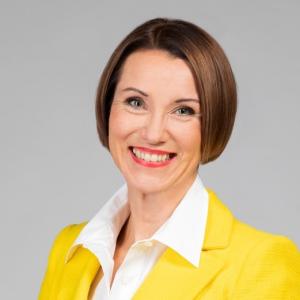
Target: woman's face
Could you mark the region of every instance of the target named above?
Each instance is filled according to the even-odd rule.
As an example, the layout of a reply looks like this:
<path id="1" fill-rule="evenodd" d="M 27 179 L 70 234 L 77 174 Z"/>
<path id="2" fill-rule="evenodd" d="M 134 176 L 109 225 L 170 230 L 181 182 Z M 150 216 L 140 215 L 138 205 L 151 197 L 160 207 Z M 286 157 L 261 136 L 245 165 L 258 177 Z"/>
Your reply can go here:
<path id="1" fill-rule="evenodd" d="M 109 142 L 110 152 L 115 163 L 125 178 L 128 185 L 144 193 L 159 192 L 192 180 L 196 175 L 200 160 L 200 151 L 201 141 L 199 117 L 192 113 L 200 113 L 200 104 L 192 74 L 187 64 L 181 59 L 172 57 L 169 53 L 161 50 L 145 50 L 132 53 L 124 63 L 120 79 L 116 87 L 111 109 L 109 121 Z M 170 156 L 157 154 L 156 150 L 173 154 Z M 188 101 L 174 102 L 180 99 L 193 99 Z M 133 152 L 137 152 L 137 157 Z"/>

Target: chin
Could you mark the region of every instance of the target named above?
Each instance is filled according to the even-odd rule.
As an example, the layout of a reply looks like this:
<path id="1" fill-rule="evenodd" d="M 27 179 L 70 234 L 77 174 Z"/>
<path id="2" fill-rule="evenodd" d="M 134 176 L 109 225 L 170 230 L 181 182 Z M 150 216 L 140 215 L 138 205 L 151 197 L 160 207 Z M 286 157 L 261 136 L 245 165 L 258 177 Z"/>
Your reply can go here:
<path id="1" fill-rule="evenodd" d="M 126 183 L 135 189 L 145 194 L 160 192 L 168 187 L 168 182 L 164 182 L 158 177 L 144 176 L 140 176 L 140 178 L 139 179 L 135 178 L 130 178 L 130 180 Z"/>

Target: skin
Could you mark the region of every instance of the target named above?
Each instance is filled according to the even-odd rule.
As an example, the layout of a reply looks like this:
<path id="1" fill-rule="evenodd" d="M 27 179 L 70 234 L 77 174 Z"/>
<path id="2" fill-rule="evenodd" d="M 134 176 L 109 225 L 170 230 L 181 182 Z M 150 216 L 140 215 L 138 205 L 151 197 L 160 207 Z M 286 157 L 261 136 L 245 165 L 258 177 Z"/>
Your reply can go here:
<path id="1" fill-rule="evenodd" d="M 187 64 L 181 59 L 171 56 L 168 52 L 160 50 L 138 50 L 130 55 L 125 62 L 114 94 L 109 121 L 109 143 L 111 156 L 127 182 L 128 188 L 128 198 L 130 209 L 130 216 L 119 233 L 115 253 L 115 272 L 122 261 L 131 245 L 136 241 L 151 237 L 155 232 L 170 216 L 189 188 L 197 175 L 200 159 L 201 136 L 200 131 L 201 124 L 199 118 L 193 117 L 187 121 L 182 121 L 175 111 L 182 107 L 188 106 L 198 113 L 200 112 L 200 103 L 193 101 L 178 103 L 173 103 L 177 99 L 186 98 L 199 99 L 192 74 Z M 128 147 L 133 145 L 177 153 L 175 160 L 167 166 L 159 168 L 150 168 L 138 164 L 132 159 Z M 143 101 L 138 103 L 142 108 L 137 112 L 123 102 L 129 97 L 137 97 Z M 136 91 L 122 91 L 129 87 L 134 87 L 146 93 L 147 97 Z"/>

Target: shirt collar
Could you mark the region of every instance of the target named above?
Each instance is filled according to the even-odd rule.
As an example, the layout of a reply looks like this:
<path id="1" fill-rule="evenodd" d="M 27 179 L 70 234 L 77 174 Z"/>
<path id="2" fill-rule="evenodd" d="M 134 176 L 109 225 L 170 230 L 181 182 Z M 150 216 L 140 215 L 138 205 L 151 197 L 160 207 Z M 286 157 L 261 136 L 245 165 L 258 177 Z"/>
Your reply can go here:
<path id="1" fill-rule="evenodd" d="M 200 258 L 205 232 L 208 208 L 208 194 L 203 184 L 199 175 L 197 174 L 196 178 L 184 196 L 171 215 L 159 229 L 148 240 L 156 240 L 165 245 L 171 248 L 186 259 L 196 267 L 199 267 Z M 115 250 L 116 240 L 120 230 L 125 222 L 129 214 L 129 204 L 127 200 L 127 184 L 123 184 L 103 206 L 97 214 L 86 224 L 69 250 L 66 257 L 66 262 L 68 261 L 78 246 L 82 245 L 95 253 L 98 258 L 104 255 L 112 260 L 112 256 Z"/>
<path id="2" fill-rule="evenodd" d="M 126 220 L 129 214 L 129 204 L 127 201 L 127 184 L 125 184 L 120 187 L 103 206 L 97 214 L 85 225 L 67 253 L 65 263 L 69 260 L 78 246 L 82 245 L 90 250 L 99 258 L 99 252 L 109 258 L 113 252 L 114 254 L 116 241 L 119 232 Z"/>
<path id="3" fill-rule="evenodd" d="M 197 176 L 189 189 L 172 214 L 159 230 L 154 234 L 153 238 L 165 244 L 177 252 L 196 267 L 199 267 L 200 257 L 204 239 L 208 208 L 208 194 L 203 184 L 199 175 L 197 173 Z"/>

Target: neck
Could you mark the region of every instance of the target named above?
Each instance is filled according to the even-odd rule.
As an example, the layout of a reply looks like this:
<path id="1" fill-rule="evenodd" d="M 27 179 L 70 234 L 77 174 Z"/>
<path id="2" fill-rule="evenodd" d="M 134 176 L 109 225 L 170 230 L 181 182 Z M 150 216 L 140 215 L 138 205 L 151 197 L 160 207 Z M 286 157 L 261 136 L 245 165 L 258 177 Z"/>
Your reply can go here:
<path id="1" fill-rule="evenodd" d="M 125 223 L 122 231 L 124 236 L 122 239 L 126 245 L 131 245 L 136 241 L 146 239 L 151 237 L 171 215 L 186 193 L 195 179 L 196 175 L 190 176 L 186 181 L 182 182 L 182 181 L 172 185 L 172 188 L 160 192 L 144 194 L 132 186 L 128 186 L 128 198 L 130 209 L 130 214 L 128 219 Z"/>

